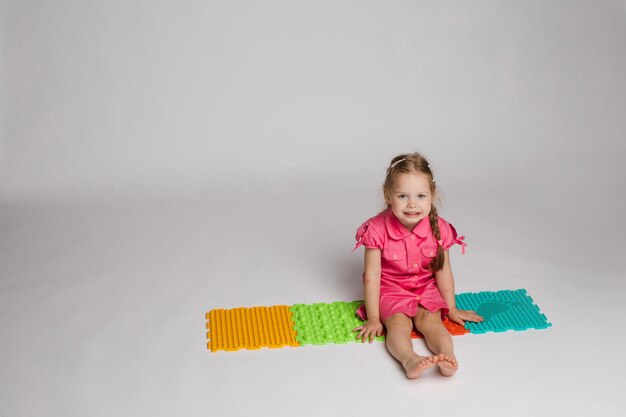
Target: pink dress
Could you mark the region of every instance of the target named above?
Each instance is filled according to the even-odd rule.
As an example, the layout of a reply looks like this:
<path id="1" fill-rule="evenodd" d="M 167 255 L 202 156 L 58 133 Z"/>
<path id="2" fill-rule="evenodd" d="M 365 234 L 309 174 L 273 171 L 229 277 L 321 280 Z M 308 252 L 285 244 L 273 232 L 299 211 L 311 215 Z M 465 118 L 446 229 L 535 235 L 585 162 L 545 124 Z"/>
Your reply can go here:
<path id="1" fill-rule="evenodd" d="M 355 250 L 362 245 L 368 248 L 377 248 L 381 250 L 380 318 L 383 323 L 394 314 L 402 313 L 410 317 L 416 316 L 418 304 L 432 312 L 441 311 L 442 319 L 448 313 L 448 306 L 438 290 L 433 272 L 428 270 L 428 266 L 437 253 L 437 241 L 432 232 L 428 218 L 421 220 L 412 232 L 403 226 L 391 210 L 387 209 L 378 215 L 366 221 L 357 229 Z M 455 244 L 460 244 L 464 253 L 465 247 L 464 236 L 457 237 L 457 232 L 451 224 L 440 217 L 438 219 L 442 246 L 445 251 Z M 367 319 L 364 303 L 356 312 L 363 320 Z"/>

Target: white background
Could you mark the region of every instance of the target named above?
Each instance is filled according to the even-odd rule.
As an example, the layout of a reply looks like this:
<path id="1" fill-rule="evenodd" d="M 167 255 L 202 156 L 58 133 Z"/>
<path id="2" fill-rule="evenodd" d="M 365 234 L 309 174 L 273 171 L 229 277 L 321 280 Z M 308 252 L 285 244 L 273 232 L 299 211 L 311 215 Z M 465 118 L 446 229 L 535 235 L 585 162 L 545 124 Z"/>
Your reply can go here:
<path id="1" fill-rule="evenodd" d="M 486 416 L 611 416 L 623 414 L 624 335 L 619 313 L 626 287 L 620 261 L 624 255 L 626 116 L 626 4 L 622 1 L 348 1 L 193 1 L 1 0 L 0 5 L 0 416 L 328 415 L 421 412 Z M 458 292 L 526 288 L 554 326 L 547 330 L 455 337 L 461 368 L 452 380 L 433 374 L 408 382 L 381 343 L 211 353 L 206 350 L 204 313 L 210 309 L 353 300 L 361 298 L 361 252 L 351 254 L 356 226 L 382 208 L 381 186 L 386 166 L 395 154 L 420 150 L 432 160 L 444 198 L 440 213 L 468 237 L 468 255 L 452 254 Z M 425 353 L 423 342 L 415 341 L 416 350 Z"/>

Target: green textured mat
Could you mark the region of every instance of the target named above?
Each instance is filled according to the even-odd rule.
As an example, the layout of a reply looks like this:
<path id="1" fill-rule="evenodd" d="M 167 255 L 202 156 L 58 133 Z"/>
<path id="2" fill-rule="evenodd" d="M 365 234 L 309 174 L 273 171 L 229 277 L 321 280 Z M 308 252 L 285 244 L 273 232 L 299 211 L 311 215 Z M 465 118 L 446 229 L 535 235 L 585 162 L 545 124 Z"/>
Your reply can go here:
<path id="1" fill-rule="evenodd" d="M 336 302 L 329 304 L 324 303 L 308 304 L 299 304 L 293 305 L 290 309 L 294 323 L 294 329 L 296 333 L 296 340 L 302 345 L 312 344 L 317 345 L 332 343 L 347 343 L 356 341 L 356 334 L 351 330 L 362 324 L 362 320 L 354 313 L 363 301 L 354 301 L 352 302 Z M 385 340 L 381 336 L 378 340 Z"/>

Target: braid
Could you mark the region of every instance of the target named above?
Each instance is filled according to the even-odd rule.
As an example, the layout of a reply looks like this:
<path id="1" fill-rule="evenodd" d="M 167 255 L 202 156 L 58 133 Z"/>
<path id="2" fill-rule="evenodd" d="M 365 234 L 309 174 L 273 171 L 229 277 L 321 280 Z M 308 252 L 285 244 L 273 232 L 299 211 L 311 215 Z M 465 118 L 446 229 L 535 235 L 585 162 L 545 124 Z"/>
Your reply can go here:
<path id="1" fill-rule="evenodd" d="M 433 205 L 429 214 L 429 218 L 431 229 L 437 241 L 437 255 L 429 265 L 429 269 L 434 272 L 436 272 L 442 269 L 444 264 L 445 256 L 442 246 L 440 244 L 441 236 L 439 227 L 438 222 L 438 216 L 437 211 L 434 205 Z"/>

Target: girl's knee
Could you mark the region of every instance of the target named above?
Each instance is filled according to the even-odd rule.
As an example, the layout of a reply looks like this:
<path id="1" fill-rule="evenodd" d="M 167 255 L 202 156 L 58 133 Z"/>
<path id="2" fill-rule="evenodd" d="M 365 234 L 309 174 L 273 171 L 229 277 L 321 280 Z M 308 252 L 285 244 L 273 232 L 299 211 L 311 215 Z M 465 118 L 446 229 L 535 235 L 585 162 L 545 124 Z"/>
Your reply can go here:
<path id="1" fill-rule="evenodd" d="M 428 327 L 443 325 L 441 318 L 441 311 L 439 310 L 432 312 L 422 307 L 420 307 L 417 314 L 414 318 L 413 321 L 417 329 Z"/>
<path id="2" fill-rule="evenodd" d="M 413 325 L 412 321 L 409 317 L 402 313 L 398 313 L 391 316 L 385 320 L 384 324 L 387 329 L 401 328 L 405 328 L 407 327 L 411 329 Z"/>

